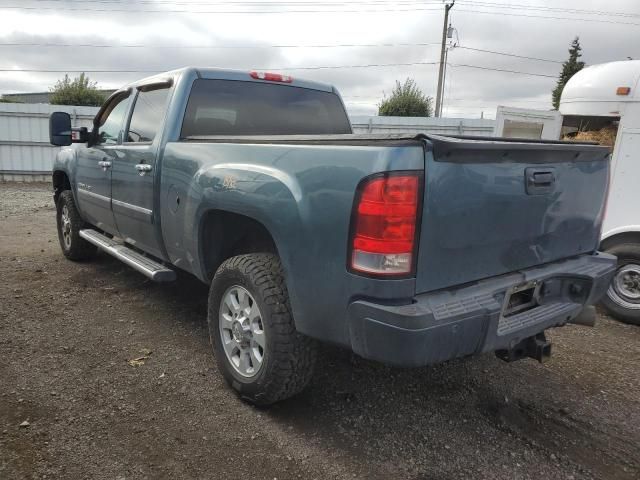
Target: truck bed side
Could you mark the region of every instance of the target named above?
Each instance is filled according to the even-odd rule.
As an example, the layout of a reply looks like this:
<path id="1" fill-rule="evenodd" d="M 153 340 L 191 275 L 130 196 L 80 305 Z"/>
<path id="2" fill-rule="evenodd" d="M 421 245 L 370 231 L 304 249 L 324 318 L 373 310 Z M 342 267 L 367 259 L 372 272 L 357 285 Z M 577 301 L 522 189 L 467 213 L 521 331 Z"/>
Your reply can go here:
<path id="1" fill-rule="evenodd" d="M 173 142 L 167 144 L 162 163 L 161 191 L 162 231 L 170 258 L 174 264 L 208 282 L 217 266 L 207 258 L 207 249 L 215 250 L 216 245 L 202 244 L 203 223 L 208 216 L 222 210 L 254 219 L 266 228 L 274 240 L 285 269 L 288 288 L 297 329 L 310 336 L 348 345 L 348 326 L 344 318 L 349 304 L 355 297 L 409 302 L 415 291 L 415 279 L 389 281 L 366 278 L 348 272 L 346 266 L 347 241 L 355 192 L 359 182 L 365 177 L 376 172 L 392 170 L 424 170 L 424 144 L 412 138 L 348 139 L 339 139 L 314 137 L 313 141 L 288 138 L 285 144 L 278 144 L 278 138 L 270 138 L 267 144 L 249 138 L 229 140 Z"/>

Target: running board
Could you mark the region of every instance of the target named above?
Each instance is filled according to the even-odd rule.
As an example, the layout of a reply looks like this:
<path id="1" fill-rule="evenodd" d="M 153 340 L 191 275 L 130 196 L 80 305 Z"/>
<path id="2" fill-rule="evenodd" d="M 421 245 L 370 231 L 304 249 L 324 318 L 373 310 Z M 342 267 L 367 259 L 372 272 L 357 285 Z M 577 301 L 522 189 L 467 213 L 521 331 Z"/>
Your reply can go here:
<path id="1" fill-rule="evenodd" d="M 175 271 L 137 252 L 123 244 L 119 243 L 92 229 L 84 229 L 79 232 L 80 237 L 103 250 L 110 255 L 116 258 L 156 282 L 165 282 L 174 281 L 176 277 Z"/>

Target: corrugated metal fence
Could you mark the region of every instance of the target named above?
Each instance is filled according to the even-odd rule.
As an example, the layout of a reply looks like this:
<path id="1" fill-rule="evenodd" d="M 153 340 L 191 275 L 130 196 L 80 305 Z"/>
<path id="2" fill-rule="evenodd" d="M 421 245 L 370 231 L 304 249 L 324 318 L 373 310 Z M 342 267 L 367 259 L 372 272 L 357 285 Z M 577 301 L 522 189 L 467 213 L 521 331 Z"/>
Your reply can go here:
<path id="1" fill-rule="evenodd" d="M 449 135 L 492 136 L 494 127 L 496 121 L 489 119 L 438 118 L 428 117 L 391 117 L 369 116 L 350 116 L 354 133 L 425 133 Z"/>
<path id="2" fill-rule="evenodd" d="M 27 181 L 40 180 L 49 180 L 52 167 L 52 162 L 59 147 L 52 146 L 49 142 L 48 121 L 50 113 L 57 111 L 67 111 L 72 117 L 72 124 L 76 126 L 91 126 L 93 118 L 98 111 L 98 107 L 70 106 L 39 104 L 22 104 L 0 103 L 0 181 L 7 180 Z"/>
<path id="3" fill-rule="evenodd" d="M 71 114 L 73 126 L 91 126 L 92 119 L 98 111 L 98 107 L 67 106 L 40 104 L 22 104 L 0 103 L 0 181 L 7 180 L 27 181 L 32 180 L 49 180 L 53 159 L 59 148 L 49 144 L 48 131 L 48 119 L 51 112 L 58 111 L 65 111 Z M 495 121 L 488 119 L 429 118 L 360 116 L 352 116 L 351 120 L 355 133 L 423 133 L 492 136 Z"/>

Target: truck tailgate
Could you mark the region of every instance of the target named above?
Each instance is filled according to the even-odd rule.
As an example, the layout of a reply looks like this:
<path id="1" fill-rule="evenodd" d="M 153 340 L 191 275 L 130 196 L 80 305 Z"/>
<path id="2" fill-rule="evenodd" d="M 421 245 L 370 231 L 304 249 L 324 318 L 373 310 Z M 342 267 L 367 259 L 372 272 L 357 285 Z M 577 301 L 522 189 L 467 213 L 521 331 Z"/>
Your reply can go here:
<path id="1" fill-rule="evenodd" d="M 596 250 L 598 245 L 608 180 L 609 148 L 594 145 L 557 142 L 531 142 L 524 140 L 480 139 L 427 136 L 425 159 L 425 188 L 416 277 L 416 292 L 421 293 L 457 285 L 538 265 Z"/>

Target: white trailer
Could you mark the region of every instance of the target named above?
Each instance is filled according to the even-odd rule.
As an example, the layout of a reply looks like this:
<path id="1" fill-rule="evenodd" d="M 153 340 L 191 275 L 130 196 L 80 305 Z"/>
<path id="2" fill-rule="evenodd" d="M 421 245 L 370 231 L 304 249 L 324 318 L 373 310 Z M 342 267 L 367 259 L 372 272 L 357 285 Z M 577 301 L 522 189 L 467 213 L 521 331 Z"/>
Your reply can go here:
<path id="1" fill-rule="evenodd" d="M 605 63 L 587 67 L 572 77 L 565 87 L 561 96 L 560 111 L 563 116 L 563 128 L 594 130 L 609 126 L 618 127 L 612 157 L 609 197 L 605 212 L 601 248 L 618 256 L 618 271 L 602 304 L 614 316 L 630 323 L 640 324 L 640 60 Z"/>
<path id="2" fill-rule="evenodd" d="M 560 112 L 553 110 L 536 110 L 504 106 L 497 106 L 496 117 L 494 129 L 494 136 L 498 137 L 552 140 L 558 140 L 561 134 L 562 120 L 562 116 Z"/>

